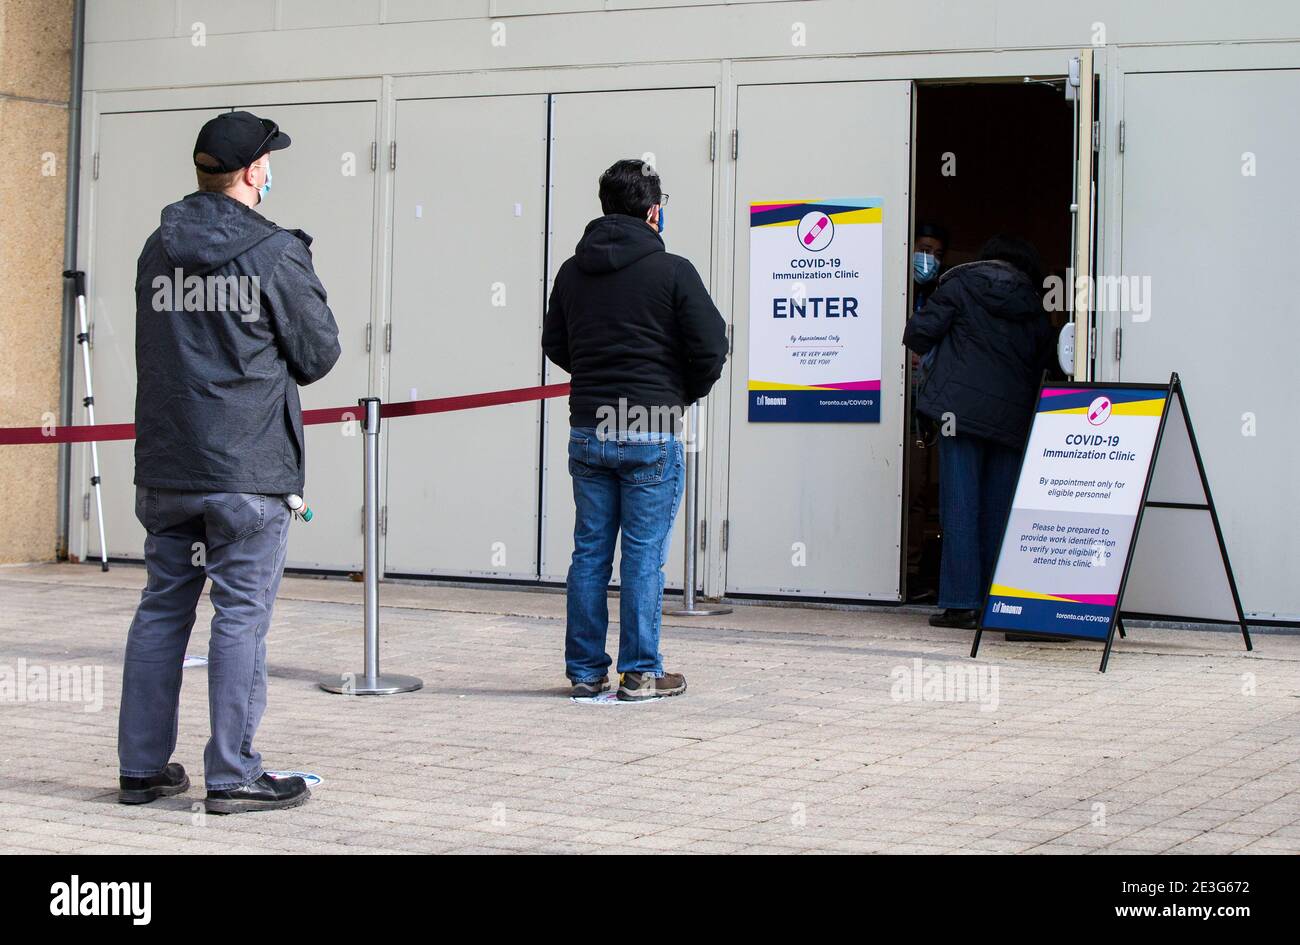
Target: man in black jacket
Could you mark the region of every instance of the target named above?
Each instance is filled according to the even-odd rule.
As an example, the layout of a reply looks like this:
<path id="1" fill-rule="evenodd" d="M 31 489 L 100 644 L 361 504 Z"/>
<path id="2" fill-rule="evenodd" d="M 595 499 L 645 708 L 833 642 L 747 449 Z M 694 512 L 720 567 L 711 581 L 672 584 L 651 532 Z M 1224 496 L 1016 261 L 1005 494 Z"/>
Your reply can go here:
<path id="1" fill-rule="evenodd" d="M 932 354 L 917 397 L 916 409 L 939 425 L 941 552 L 939 605 L 944 610 L 930 619 L 934 626 L 973 629 L 994 569 L 994 561 L 1013 497 L 1022 453 L 1040 381 L 1052 358 L 1054 336 L 1042 299 L 1041 263 L 1033 245 L 1016 237 L 1000 236 L 990 239 L 981 250 L 981 260 L 948 270 L 923 310 L 908 321 L 903 344 L 920 355 Z"/>
<path id="2" fill-rule="evenodd" d="M 623 160 L 613 165 L 600 178 L 599 194 L 604 215 L 590 222 L 574 253 L 558 270 L 545 318 L 542 342 L 547 357 L 571 374 L 569 460 L 576 510 L 573 556 L 567 582 L 566 672 L 576 696 L 594 696 L 608 689 L 610 658 L 605 650 L 608 621 L 607 591 L 616 541 L 621 533 L 619 699 L 633 701 L 680 694 L 687 687 L 683 675 L 664 672 L 659 646 L 664 562 L 683 487 L 683 445 L 679 435 L 685 407 L 707 394 L 720 375 L 726 355 L 725 325 L 690 260 L 666 252 L 661 235 L 667 198 L 652 167 L 639 160 Z"/>
<path id="3" fill-rule="evenodd" d="M 266 774 L 252 742 L 266 704 L 265 640 L 284 563 L 291 514 L 285 496 L 304 491 L 304 442 L 298 388 L 325 376 L 340 356 L 337 325 L 313 269 L 307 234 L 278 228 L 254 210 L 271 190 L 270 153 L 291 143 L 272 121 L 233 111 L 204 124 L 193 153 L 200 190 L 162 209 L 160 226 L 146 241 L 137 269 L 136 515 L 147 530 L 144 553 L 149 577 L 127 639 L 119 726 L 120 802 L 142 803 L 189 789 L 184 767 L 169 760 L 175 748 L 182 663 L 206 576 L 212 580 L 213 617 L 208 657 L 210 737 L 204 756 L 207 810 L 218 813 L 296 806 L 310 795 L 302 778 L 275 779 Z"/>

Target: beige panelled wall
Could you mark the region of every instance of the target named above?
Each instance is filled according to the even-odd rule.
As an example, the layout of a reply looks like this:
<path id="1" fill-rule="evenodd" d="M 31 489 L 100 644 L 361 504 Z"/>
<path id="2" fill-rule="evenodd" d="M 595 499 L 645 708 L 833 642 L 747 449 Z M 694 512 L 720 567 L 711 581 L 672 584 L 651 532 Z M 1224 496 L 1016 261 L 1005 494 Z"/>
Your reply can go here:
<path id="1" fill-rule="evenodd" d="M 0 0 L 0 387 L 0 426 L 34 426 L 59 413 L 63 248 L 70 61 L 73 0 Z M 0 446 L 0 564 L 53 559 L 57 548 L 57 446 Z"/>

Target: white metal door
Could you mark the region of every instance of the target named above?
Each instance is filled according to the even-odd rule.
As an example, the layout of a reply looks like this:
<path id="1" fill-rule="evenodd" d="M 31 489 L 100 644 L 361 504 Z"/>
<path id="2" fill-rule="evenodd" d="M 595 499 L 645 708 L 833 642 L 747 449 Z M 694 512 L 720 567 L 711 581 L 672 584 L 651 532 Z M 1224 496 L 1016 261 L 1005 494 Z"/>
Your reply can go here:
<path id="1" fill-rule="evenodd" d="M 548 287 L 560 265 L 571 255 L 588 222 L 602 214 L 597 194 L 599 174 L 619 159 L 644 159 L 655 165 L 670 200 L 666 210 L 664 240 L 668 251 L 689 258 L 709 285 L 712 207 L 712 130 L 714 126 L 714 101 L 712 88 L 563 94 L 552 96 L 549 256 Z M 541 578 L 563 582 L 570 562 L 574 516 L 573 498 L 567 466 L 568 402 L 560 398 L 547 404 L 544 456 Z M 666 570 L 668 587 L 681 587 L 682 555 L 680 530 L 675 528 Z M 567 381 L 566 373 L 547 361 L 547 384 Z M 618 583 L 617 560 L 612 581 Z"/>
<path id="2" fill-rule="evenodd" d="M 303 409 L 352 404 L 368 393 L 369 359 L 365 346 L 366 326 L 371 322 L 372 278 L 372 243 L 376 175 L 370 161 L 376 114 L 374 101 L 281 106 L 260 104 L 238 106 L 275 121 L 292 137 L 292 147 L 270 154 L 274 188 L 257 211 L 282 227 L 302 229 L 314 238 L 311 247 L 314 267 L 328 293 L 328 302 L 339 326 L 342 355 L 326 378 L 300 390 Z M 298 523 L 291 529 L 287 561 L 289 567 L 355 571 L 361 568 L 362 459 L 359 433 L 355 424 L 305 427 L 306 498 L 316 515 L 309 524 Z"/>
<path id="3" fill-rule="evenodd" d="M 547 104 L 545 95 L 401 101 L 397 106 L 398 165 L 395 175 L 392 316 L 389 399 L 399 401 L 535 386 L 541 382 L 540 322 L 542 313 Z M 536 579 L 539 475 L 540 405 L 532 402 L 398 419 L 385 424 L 388 447 L 387 572 Z"/>
<path id="4" fill-rule="evenodd" d="M 1125 382 L 1166 381 L 1173 370 L 1179 372 L 1245 611 L 1265 616 L 1300 617 L 1300 548 L 1295 541 L 1295 472 L 1300 460 L 1294 429 L 1294 359 L 1300 347 L 1300 329 L 1289 283 L 1300 198 L 1300 178 L 1294 171 L 1294 156 L 1300 152 L 1300 128 L 1292 117 L 1300 92 L 1300 70 L 1128 74 L 1124 78 L 1122 270 L 1109 276 L 1096 293 L 1120 331 L 1107 340 Z"/>
<path id="5" fill-rule="evenodd" d="M 901 342 L 907 308 L 911 109 L 911 83 L 898 81 L 749 86 L 738 88 L 732 383 L 726 574 L 727 592 L 890 600 L 899 599 L 904 413 L 904 349 Z M 875 196 L 883 200 L 884 262 L 882 321 L 881 410 L 880 423 L 752 423 L 748 422 L 749 214 L 751 202 Z"/>
<path id="6" fill-rule="evenodd" d="M 100 116 L 97 142 L 98 176 L 94 183 L 92 251 L 88 263 L 88 312 L 92 325 L 96 420 L 101 423 L 131 422 L 134 418 L 136 379 L 135 346 L 136 297 L 134 289 L 137 260 L 147 238 L 158 227 L 162 206 L 196 190 L 192 158 L 193 142 L 204 122 L 220 113 L 217 109 L 184 111 L 111 113 Z M 106 538 L 110 556 L 142 558 L 145 533 L 134 516 L 134 440 L 99 444 Z M 87 521 L 83 495 L 89 487 L 89 445 L 75 447 L 85 474 L 70 489 L 71 515 L 85 529 L 87 556 L 98 557 L 99 544 L 93 499 Z M 85 422 L 80 361 L 76 361 L 78 422 Z"/>

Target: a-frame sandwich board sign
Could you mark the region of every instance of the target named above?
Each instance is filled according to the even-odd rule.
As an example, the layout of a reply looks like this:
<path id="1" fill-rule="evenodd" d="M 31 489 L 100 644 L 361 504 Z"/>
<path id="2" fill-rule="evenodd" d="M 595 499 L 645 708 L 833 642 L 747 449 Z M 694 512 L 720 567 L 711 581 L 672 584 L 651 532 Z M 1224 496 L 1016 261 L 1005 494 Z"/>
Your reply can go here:
<path id="1" fill-rule="evenodd" d="M 1167 385 L 1077 382 L 1041 386 L 1017 485 L 970 655 L 976 657 L 983 632 L 996 630 L 1106 642 L 1099 670 L 1105 672 L 1117 628 L 1124 635 L 1123 616 L 1239 625 L 1247 650 L 1253 648 L 1179 376 L 1175 372 Z"/>

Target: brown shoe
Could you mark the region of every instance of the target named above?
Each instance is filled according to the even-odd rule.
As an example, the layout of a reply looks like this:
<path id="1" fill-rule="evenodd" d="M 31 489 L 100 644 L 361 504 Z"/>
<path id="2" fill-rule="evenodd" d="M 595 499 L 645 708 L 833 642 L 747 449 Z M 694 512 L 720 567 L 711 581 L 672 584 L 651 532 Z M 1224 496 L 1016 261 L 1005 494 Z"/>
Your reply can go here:
<path id="1" fill-rule="evenodd" d="M 687 689 L 686 679 L 682 674 L 666 673 L 659 678 L 647 673 L 627 672 L 621 674 L 617 698 L 621 701 L 641 701 L 679 695 Z"/>
<path id="2" fill-rule="evenodd" d="M 607 691 L 610 687 L 608 675 L 591 682 L 572 682 L 571 698 L 591 698 Z"/>

